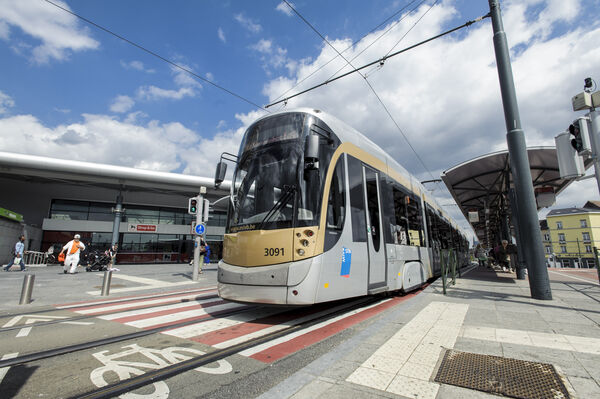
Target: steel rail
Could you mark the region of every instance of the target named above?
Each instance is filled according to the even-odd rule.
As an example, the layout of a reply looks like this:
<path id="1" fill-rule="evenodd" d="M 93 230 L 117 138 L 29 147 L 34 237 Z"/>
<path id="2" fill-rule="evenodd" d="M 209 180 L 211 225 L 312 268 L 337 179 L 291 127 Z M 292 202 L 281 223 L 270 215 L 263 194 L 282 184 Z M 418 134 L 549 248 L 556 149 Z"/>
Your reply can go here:
<path id="1" fill-rule="evenodd" d="M 169 306 L 175 304 L 196 301 L 202 299 L 220 298 L 217 294 L 205 296 L 199 295 L 192 298 L 185 298 L 167 303 L 145 306 L 132 309 L 122 309 L 111 312 L 83 315 L 51 320 L 35 323 L 34 327 L 42 327 L 49 325 L 73 321 L 95 318 L 102 316 L 115 314 L 130 311 L 143 310 L 153 308 L 159 308 L 165 306 Z M 0 333 L 23 328 L 27 326 L 21 324 L 8 327 L 4 327 L 0 328 Z M 111 304 L 128 303 L 125 301 L 118 301 Z M 24 316 L 30 315 L 30 313 L 19 315 Z M 63 309 L 54 309 L 58 311 Z M 147 299 L 153 299 L 154 297 Z"/>
<path id="2" fill-rule="evenodd" d="M 183 322 L 163 326 L 121 335 L 62 347 L 26 354 L 10 359 L 0 360 L 0 369 L 6 367 L 11 367 L 43 359 L 62 355 L 96 347 L 152 335 L 167 330 L 182 327 L 214 319 L 214 315 L 231 315 L 247 311 L 256 308 L 256 306 L 251 306 L 247 307 L 230 311 L 224 310 Z"/>
<path id="3" fill-rule="evenodd" d="M 5 318 L 30 315 L 54 312 L 64 310 L 70 310 L 85 307 L 99 305 L 106 305 L 124 303 L 128 300 L 140 300 L 157 298 L 161 298 L 180 295 L 191 294 L 196 292 L 200 293 L 206 291 L 212 291 L 216 290 L 216 286 L 215 288 L 206 288 L 164 293 L 148 294 L 137 297 L 126 297 L 116 298 L 113 300 L 100 301 L 94 302 L 87 302 L 80 304 L 65 305 L 61 307 L 54 307 L 60 305 L 48 305 L 53 307 L 30 312 L 16 313 L 12 313 L 0 315 L 0 318 Z"/>
<path id="4" fill-rule="evenodd" d="M 186 360 L 182 362 L 153 371 L 82 394 L 77 394 L 71 398 L 99 399 L 102 398 L 111 398 L 144 386 L 179 374 L 184 372 L 225 358 L 238 353 L 242 351 L 269 341 L 306 328 L 319 323 L 326 319 L 331 318 L 349 311 L 384 300 L 380 297 L 367 297 L 367 299 L 356 302 L 349 306 L 298 324 L 232 346 Z"/>

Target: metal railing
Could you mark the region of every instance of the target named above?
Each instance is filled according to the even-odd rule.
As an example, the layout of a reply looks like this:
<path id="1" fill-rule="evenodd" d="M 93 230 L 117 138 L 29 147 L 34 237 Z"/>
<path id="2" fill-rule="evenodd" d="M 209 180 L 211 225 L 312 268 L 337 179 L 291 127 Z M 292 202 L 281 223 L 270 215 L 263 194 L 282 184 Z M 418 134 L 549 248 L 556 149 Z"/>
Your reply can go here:
<path id="1" fill-rule="evenodd" d="M 24 263 L 27 265 L 37 265 L 46 264 L 47 262 L 47 258 L 48 254 L 46 252 L 28 251 L 24 253 Z"/>
<path id="2" fill-rule="evenodd" d="M 451 275 L 451 284 L 454 285 L 456 284 L 456 274 L 457 266 L 458 262 L 456 254 L 452 249 L 448 249 L 445 257 L 443 253 L 441 253 L 442 282 L 443 284 L 443 294 L 446 295 L 447 283 L 447 276 L 449 272 Z"/>

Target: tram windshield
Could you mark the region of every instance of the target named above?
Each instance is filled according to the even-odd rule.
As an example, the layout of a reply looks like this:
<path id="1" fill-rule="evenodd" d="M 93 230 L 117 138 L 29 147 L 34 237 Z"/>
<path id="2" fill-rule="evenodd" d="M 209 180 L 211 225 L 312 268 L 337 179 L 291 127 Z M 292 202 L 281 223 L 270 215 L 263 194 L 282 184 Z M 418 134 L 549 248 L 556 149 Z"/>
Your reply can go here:
<path id="1" fill-rule="evenodd" d="M 246 230 L 275 229 L 315 225 L 319 215 L 318 206 L 321 196 L 321 177 L 325 174 L 320 170 L 327 166 L 322 164 L 315 174 L 316 178 L 304 178 L 304 142 L 314 118 L 305 113 L 290 113 L 266 118 L 252 125 L 245 134 L 238 157 L 239 161 L 234 177 L 232 208 L 230 214 L 228 232 L 233 233 Z"/>

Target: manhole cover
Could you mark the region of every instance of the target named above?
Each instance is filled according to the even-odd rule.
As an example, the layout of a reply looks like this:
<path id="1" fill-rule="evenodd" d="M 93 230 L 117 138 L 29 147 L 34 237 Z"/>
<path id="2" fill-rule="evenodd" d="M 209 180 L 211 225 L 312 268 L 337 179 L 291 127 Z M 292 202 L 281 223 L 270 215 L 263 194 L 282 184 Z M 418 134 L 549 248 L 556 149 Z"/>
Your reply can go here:
<path id="1" fill-rule="evenodd" d="M 487 355 L 448 350 L 443 357 L 442 363 L 435 378 L 436 382 L 443 383 L 516 398 L 531 399 L 569 399 L 570 397 L 567 390 L 556 371 L 553 365 Z"/>

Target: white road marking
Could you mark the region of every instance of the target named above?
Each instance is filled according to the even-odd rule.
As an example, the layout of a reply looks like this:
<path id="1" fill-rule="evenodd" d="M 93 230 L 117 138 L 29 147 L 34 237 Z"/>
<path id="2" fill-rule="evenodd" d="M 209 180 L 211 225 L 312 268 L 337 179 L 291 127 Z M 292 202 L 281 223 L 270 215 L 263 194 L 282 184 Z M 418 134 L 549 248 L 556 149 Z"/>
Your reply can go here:
<path id="1" fill-rule="evenodd" d="M 19 330 L 18 335 L 17 333 L 16 338 L 25 337 L 29 334 L 32 328 L 33 327 L 27 327 Z"/>
<path id="2" fill-rule="evenodd" d="M 171 283 L 158 280 L 151 279 L 132 276 L 121 274 L 113 274 L 112 278 L 122 279 L 125 280 L 142 284 L 144 284 L 140 286 L 111 289 L 110 292 L 113 293 L 118 293 L 127 292 L 138 291 L 157 288 L 172 287 L 180 286 L 184 285 L 197 284 L 199 281 L 188 281 Z M 95 295 L 100 295 L 102 291 L 90 291 L 86 294 Z M 97 276 L 102 277 L 102 274 Z"/>
<path id="3" fill-rule="evenodd" d="M 221 299 L 210 298 L 212 299 L 198 300 L 200 301 L 178 303 L 145 309 L 135 309 L 121 312 L 113 314 L 103 315 L 97 316 L 102 319 L 109 320 L 119 319 L 125 317 L 140 315 L 158 312 L 158 311 L 171 310 L 201 305 L 210 302 L 216 301 Z"/>
<path id="4" fill-rule="evenodd" d="M 380 305 L 391 300 L 390 298 L 383 301 L 363 308 L 353 310 L 333 318 L 284 336 L 250 348 L 239 353 L 241 355 L 249 357 L 255 354 L 277 345 L 281 343 L 289 341 L 297 337 L 338 321 L 347 317 L 360 313 L 369 309 Z M 312 319 L 323 313 L 330 313 L 331 309 L 293 320 L 287 323 L 281 324 L 258 331 L 254 333 L 245 335 L 241 337 L 220 343 L 212 346 L 219 348 L 225 348 L 243 342 L 247 341 L 257 336 L 261 336 L 271 332 L 280 330 L 289 326 L 299 324 L 306 320 Z"/>
<path id="5" fill-rule="evenodd" d="M 204 289 L 199 289 L 185 290 L 178 292 L 162 292 L 153 294 L 149 294 L 132 297 L 119 298 L 102 300 L 94 300 L 90 301 L 67 304 L 56 306 L 54 306 L 58 309 L 64 309 L 81 308 L 91 306 L 106 304 L 108 303 L 125 302 L 143 299 L 148 299 L 157 297 L 161 297 L 167 295 L 176 295 L 181 294 L 192 293 L 203 294 L 212 291 L 216 291 L 215 287 L 209 287 Z"/>
<path id="6" fill-rule="evenodd" d="M 346 381 L 412 398 L 427 399 L 435 398 L 439 389 L 439 384 L 429 381 L 443 348 L 453 348 L 468 309 L 468 305 L 464 304 L 440 302 L 432 302 L 403 327 L 348 377 Z"/>
<path id="7" fill-rule="evenodd" d="M 466 326 L 462 328 L 461 337 L 505 343 L 518 344 L 531 346 L 564 350 L 595 354 L 600 354 L 600 338 L 567 335 L 552 333 L 545 333 L 521 330 L 499 329 L 488 327 L 482 327 Z"/>
<path id="8" fill-rule="evenodd" d="M 140 301 L 135 299 L 129 302 L 116 304 L 112 304 L 104 306 L 100 306 L 81 310 L 74 311 L 81 314 L 90 314 L 113 311 L 123 309 L 138 307 L 145 307 L 151 305 L 159 305 L 163 303 L 177 301 L 184 299 L 196 298 L 200 294 L 196 293 L 192 294 L 172 296 L 163 298 L 144 300 Z M 188 306 L 195 302 L 189 301 L 191 302 L 183 302 Z"/>
<path id="9" fill-rule="evenodd" d="M 163 332 L 165 334 L 181 338 L 189 338 L 199 336 L 210 332 L 237 325 L 285 311 L 277 308 L 268 308 L 248 313 L 244 313 L 233 316 L 229 318 L 221 318 L 187 326 L 177 328 Z"/>
<path id="10" fill-rule="evenodd" d="M 562 273 L 550 270 L 548 272 L 573 279 L 582 281 L 587 282 L 595 283 L 596 284 L 600 284 L 600 283 L 594 280 L 587 279 L 573 276 L 567 273 Z"/>
<path id="11" fill-rule="evenodd" d="M 2 328 L 15 326 L 19 321 L 23 320 L 25 325 L 33 324 L 37 322 L 46 322 L 61 319 L 68 318 L 65 316 L 49 316 L 27 315 L 20 315 L 14 317 L 5 324 Z M 32 327 L 25 327 L 20 329 L 16 337 L 17 338 L 24 337 L 28 336 L 31 331 Z M 62 324 L 87 325 L 95 324 L 92 322 L 63 321 Z"/>
<path id="12" fill-rule="evenodd" d="M 0 368 L 0 384 L 6 375 L 10 367 L 3 367 L 5 368 Z M 0 360 L 6 360 L 16 358 L 18 355 L 18 353 L 10 353 L 2 356 L 2 357 Z"/>
<path id="13" fill-rule="evenodd" d="M 128 325 L 140 328 L 147 328 L 170 322 L 175 322 L 184 319 L 201 316 L 209 314 L 208 311 L 213 312 L 238 308 L 247 306 L 234 303 L 225 303 L 227 304 L 213 306 L 206 308 L 195 309 L 151 318 L 138 320 L 124 323 Z"/>

